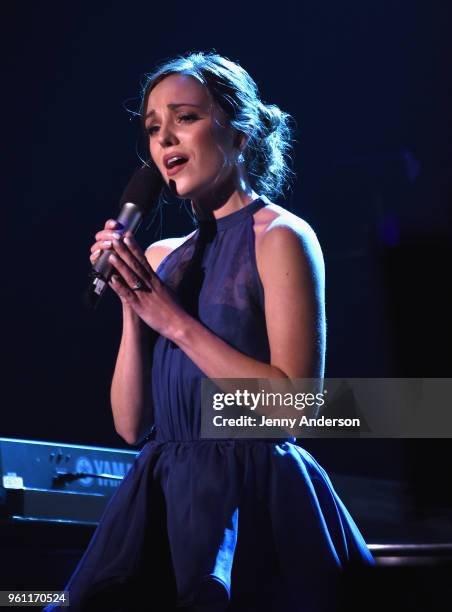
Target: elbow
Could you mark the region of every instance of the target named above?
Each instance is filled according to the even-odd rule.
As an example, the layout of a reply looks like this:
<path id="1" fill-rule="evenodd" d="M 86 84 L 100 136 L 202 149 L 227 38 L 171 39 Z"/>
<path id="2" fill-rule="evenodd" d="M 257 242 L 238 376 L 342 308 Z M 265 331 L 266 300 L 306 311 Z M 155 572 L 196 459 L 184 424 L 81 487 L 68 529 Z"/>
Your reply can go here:
<path id="1" fill-rule="evenodd" d="M 127 429 L 120 427 L 116 426 L 115 429 L 117 434 L 128 444 L 132 446 L 137 446 L 141 442 L 142 438 L 136 430 Z"/>
<path id="2" fill-rule="evenodd" d="M 290 375 L 287 373 L 281 368 L 273 364 L 270 364 L 272 368 L 273 372 L 272 376 L 267 377 L 269 378 L 290 378 Z"/>
<path id="3" fill-rule="evenodd" d="M 128 426 L 124 424 L 120 425 L 115 425 L 115 429 L 119 436 L 128 444 L 132 446 L 138 446 L 144 441 L 151 437 L 155 426 L 152 422 L 147 420 L 136 425 L 130 425 Z"/>
<path id="4" fill-rule="evenodd" d="M 130 436 L 125 435 L 121 435 L 122 438 L 128 445 L 133 446 L 137 446 L 140 442 L 141 441 L 139 437 L 138 436 L 128 435 Z"/>
<path id="5" fill-rule="evenodd" d="M 116 430 L 118 434 L 122 439 L 124 441 L 129 445 L 132 446 L 136 446 L 138 442 L 137 443 L 137 438 L 131 434 L 123 432 Z"/>

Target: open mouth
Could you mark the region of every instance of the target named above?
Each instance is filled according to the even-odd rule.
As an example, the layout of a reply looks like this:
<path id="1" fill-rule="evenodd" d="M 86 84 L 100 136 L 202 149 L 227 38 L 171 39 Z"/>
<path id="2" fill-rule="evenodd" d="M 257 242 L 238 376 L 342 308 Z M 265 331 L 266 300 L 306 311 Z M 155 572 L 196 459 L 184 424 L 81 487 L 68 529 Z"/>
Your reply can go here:
<path id="1" fill-rule="evenodd" d="M 185 157 L 181 156 L 174 156 L 165 161 L 165 165 L 168 175 L 170 176 L 181 170 L 189 160 Z"/>

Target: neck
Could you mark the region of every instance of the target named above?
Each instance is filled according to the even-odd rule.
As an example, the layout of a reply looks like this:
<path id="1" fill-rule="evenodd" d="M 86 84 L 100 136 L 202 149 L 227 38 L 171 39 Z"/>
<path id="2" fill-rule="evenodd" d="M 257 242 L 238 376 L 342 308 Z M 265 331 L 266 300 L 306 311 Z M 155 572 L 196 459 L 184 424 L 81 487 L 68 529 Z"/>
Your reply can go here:
<path id="1" fill-rule="evenodd" d="M 205 196 L 192 201 L 192 209 L 196 216 L 200 219 L 206 220 L 212 217 L 218 219 L 246 206 L 251 202 L 259 197 L 253 190 L 246 175 L 242 172 L 238 172 L 221 186 Z"/>

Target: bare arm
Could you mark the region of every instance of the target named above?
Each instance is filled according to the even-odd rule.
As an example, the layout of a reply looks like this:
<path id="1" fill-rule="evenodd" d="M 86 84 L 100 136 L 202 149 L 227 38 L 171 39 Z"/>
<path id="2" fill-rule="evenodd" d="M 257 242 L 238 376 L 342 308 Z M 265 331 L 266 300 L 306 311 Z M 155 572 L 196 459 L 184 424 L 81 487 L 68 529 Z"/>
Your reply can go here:
<path id="1" fill-rule="evenodd" d="M 153 413 L 151 380 L 150 371 L 153 346 L 155 339 L 151 334 L 151 330 L 143 323 L 131 309 L 123 304 L 123 330 L 112 381 L 110 395 L 114 424 L 117 433 L 129 444 L 136 444 L 145 434 L 145 430 L 153 421 Z"/>
<path id="2" fill-rule="evenodd" d="M 121 340 L 112 381 L 110 397 L 115 428 L 118 434 L 129 444 L 136 444 L 145 436 L 154 420 L 151 377 L 151 368 L 153 348 L 158 335 L 148 326 L 139 317 L 128 304 L 123 303 L 123 327 Z M 170 252 L 171 248 L 154 244 L 149 247 L 146 252 L 146 257 L 154 272 L 165 256 Z"/>

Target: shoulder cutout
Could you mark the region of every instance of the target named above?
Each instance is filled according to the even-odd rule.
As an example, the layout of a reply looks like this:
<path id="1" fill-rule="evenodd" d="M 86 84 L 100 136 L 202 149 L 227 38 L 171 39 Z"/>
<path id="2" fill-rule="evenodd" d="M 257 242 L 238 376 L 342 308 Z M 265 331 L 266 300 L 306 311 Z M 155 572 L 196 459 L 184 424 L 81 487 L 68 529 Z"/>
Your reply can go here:
<path id="1" fill-rule="evenodd" d="M 153 270 L 155 272 L 162 261 L 166 257 L 174 250 L 180 246 L 194 234 L 196 230 L 195 230 L 186 236 L 175 238 L 168 238 L 157 241 L 148 246 L 145 252 L 145 256 Z"/>

